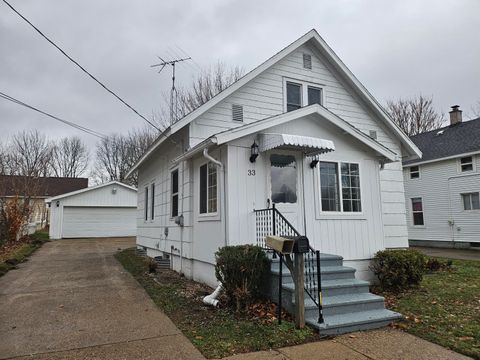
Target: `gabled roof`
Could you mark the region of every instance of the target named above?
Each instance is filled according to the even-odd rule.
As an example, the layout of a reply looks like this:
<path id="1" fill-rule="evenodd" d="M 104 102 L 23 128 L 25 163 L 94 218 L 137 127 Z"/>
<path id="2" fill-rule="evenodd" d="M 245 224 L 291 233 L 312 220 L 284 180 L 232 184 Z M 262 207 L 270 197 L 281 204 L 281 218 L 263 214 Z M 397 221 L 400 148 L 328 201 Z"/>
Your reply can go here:
<path id="1" fill-rule="evenodd" d="M 57 196 L 46 199 L 45 198 L 45 202 L 49 203 L 53 201 L 72 196 L 84 193 L 90 191 L 98 189 L 109 186 L 113 184 L 124 187 L 125 188 L 132 191 L 137 191 L 137 189 L 131 186 L 122 183 L 117 181 L 112 181 L 110 182 L 86 188 L 80 190 L 67 193 Z"/>
<path id="2" fill-rule="evenodd" d="M 0 196 L 27 196 L 25 195 L 36 197 L 45 197 L 54 196 L 88 187 L 88 179 L 86 178 L 49 177 L 31 177 L 11 175 L 0 175 Z"/>
<path id="3" fill-rule="evenodd" d="M 223 131 L 212 136 L 198 144 L 187 152 L 172 161 L 177 162 L 190 157 L 198 153 L 210 145 L 221 145 L 239 138 L 266 130 L 274 126 L 280 125 L 306 116 L 313 115 L 327 120 L 369 147 L 380 155 L 392 161 L 399 161 L 399 156 L 389 149 L 372 138 L 368 136 L 335 114 L 318 104 L 314 104 L 309 106 L 261 120 L 235 128 Z"/>
<path id="4" fill-rule="evenodd" d="M 423 153 L 422 159 L 406 161 L 402 163 L 405 165 L 409 165 L 436 161 L 447 158 L 456 157 L 465 154 L 480 152 L 480 118 L 451 125 L 438 129 L 412 136 L 411 139 Z"/>
<path id="5" fill-rule="evenodd" d="M 408 137 L 392 120 L 387 114 L 383 108 L 359 81 L 321 37 L 314 28 L 307 33 L 264 62 L 207 102 L 188 114 L 170 127 L 168 136 L 161 135 L 154 144 L 139 160 L 128 173 L 128 177 L 147 159 L 150 154 L 164 142 L 166 138 L 179 130 L 232 94 L 260 74 L 307 42 L 313 46 L 324 56 L 343 79 L 365 103 L 376 116 L 383 121 L 386 126 L 395 134 L 411 157 L 421 157 L 421 153 L 418 149 Z"/>

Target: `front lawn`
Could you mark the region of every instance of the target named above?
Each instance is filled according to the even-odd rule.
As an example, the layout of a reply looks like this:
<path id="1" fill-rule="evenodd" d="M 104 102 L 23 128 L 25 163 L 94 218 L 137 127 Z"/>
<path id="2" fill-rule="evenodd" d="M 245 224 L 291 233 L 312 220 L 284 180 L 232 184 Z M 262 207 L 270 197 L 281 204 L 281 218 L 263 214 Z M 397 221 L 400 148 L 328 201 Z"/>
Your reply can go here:
<path id="1" fill-rule="evenodd" d="M 0 276 L 2 276 L 10 270 L 15 269 L 18 264 L 26 261 L 29 256 L 46 242 L 47 242 L 49 238 L 48 233 L 39 231 L 32 235 L 26 236 L 19 241 L 14 243 L 6 243 L 0 246 Z"/>
<path id="2" fill-rule="evenodd" d="M 453 260 L 453 269 L 426 274 L 421 283 L 420 287 L 397 295 L 387 293 L 381 294 L 386 297 L 386 302 L 390 309 L 397 311 L 406 316 L 406 320 L 395 325 L 412 334 L 477 359 L 480 359 L 480 261 Z"/>
<path id="3" fill-rule="evenodd" d="M 145 289 L 159 308 L 164 311 L 198 349 L 208 358 L 218 358 L 240 353 L 271 349 L 314 341 L 319 339 L 318 334 L 308 327 L 302 330 L 296 330 L 292 321 L 285 321 L 279 326 L 274 317 L 275 312 L 270 303 L 254 305 L 248 314 L 236 315 L 229 309 L 216 309 L 204 305 L 201 299 L 213 290 L 201 284 L 189 280 L 172 271 L 164 271 L 153 276 L 148 273 L 148 260 L 135 254 L 135 249 L 127 249 L 116 254 L 117 259 Z"/>

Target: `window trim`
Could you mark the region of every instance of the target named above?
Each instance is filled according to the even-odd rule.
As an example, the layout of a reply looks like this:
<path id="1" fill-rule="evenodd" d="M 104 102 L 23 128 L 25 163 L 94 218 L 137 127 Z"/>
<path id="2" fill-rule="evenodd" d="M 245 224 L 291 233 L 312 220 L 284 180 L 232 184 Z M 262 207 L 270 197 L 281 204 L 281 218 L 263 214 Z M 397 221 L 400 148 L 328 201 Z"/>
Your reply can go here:
<path id="1" fill-rule="evenodd" d="M 472 195 L 477 194 L 479 195 L 479 199 L 480 197 L 480 192 L 476 191 L 471 191 L 473 192 L 461 193 L 460 196 L 461 196 L 462 210 L 464 212 L 468 212 L 468 213 L 472 212 L 476 212 L 480 211 L 480 208 L 476 209 L 473 208 L 473 203 L 471 197 Z M 464 196 L 465 196 L 469 194 L 470 200 L 471 209 L 465 209 Z"/>
<path id="2" fill-rule="evenodd" d="M 340 211 L 323 211 L 321 204 L 321 186 L 320 167 L 318 164 L 313 173 L 316 178 L 314 182 L 316 194 L 315 193 L 316 211 L 316 219 L 346 219 L 344 218 L 359 220 L 366 220 L 366 216 L 364 198 L 364 182 L 362 176 L 362 166 L 359 161 L 340 159 L 330 159 L 326 158 L 321 161 L 335 163 L 337 168 L 337 173 L 339 184 L 339 193 Z M 343 194 L 341 182 L 341 170 L 340 163 L 358 164 L 360 184 L 360 190 L 361 212 L 343 212 Z"/>
<path id="3" fill-rule="evenodd" d="M 458 158 L 457 161 L 457 170 L 459 174 L 469 174 L 475 172 L 476 172 L 476 159 L 475 155 L 469 155 L 467 156 L 463 156 Z M 469 158 L 469 156 L 472 160 L 471 163 L 462 164 L 461 161 L 462 159 Z M 468 165 L 471 164 L 472 166 L 472 170 L 464 170 L 462 169 L 462 165 Z"/>
<path id="4" fill-rule="evenodd" d="M 325 106 L 326 94 L 325 96 L 326 90 L 326 85 L 324 84 L 311 82 L 306 80 L 297 79 L 288 77 L 283 77 L 283 107 L 284 113 L 287 113 L 287 83 L 292 83 L 297 84 L 301 86 L 301 108 L 307 106 L 308 98 L 308 87 L 312 87 L 321 90 L 321 106 Z"/>
<path id="5" fill-rule="evenodd" d="M 414 196 L 410 197 L 410 204 L 411 214 L 412 226 L 416 228 L 425 228 L 426 226 L 425 212 L 425 208 L 423 198 L 422 196 Z M 419 211 L 414 211 L 413 208 L 413 200 L 416 199 L 420 199 L 422 206 L 422 212 L 421 210 L 423 220 L 423 224 L 421 225 L 416 225 L 415 222 L 414 217 L 414 213 L 419 213 Z"/>
<path id="6" fill-rule="evenodd" d="M 416 180 L 421 178 L 421 174 L 420 167 L 419 165 L 414 165 L 409 167 L 409 175 L 411 180 Z M 417 171 L 413 171 L 412 173 L 412 168 L 414 168 L 417 167 L 418 169 Z M 412 174 L 418 174 L 418 177 L 412 177 Z"/>
<path id="7" fill-rule="evenodd" d="M 197 203 L 198 219 L 199 221 L 220 220 L 220 200 L 219 196 L 220 192 L 219 190 L 220 182 L 220 172 L 217 165 L 210 161 L 204 161 L 198 164 L 198 205 Z M 209 163 L 213 164 L 216 169 L 217 183 L 216 188 L 216 192 L 217 212 L 208 212 L 208 190 L 209 186 L 208 181 L 208 165 Z M 206 182 L 207 188 L 207 213 L 200 213 L 200 205 L 201 207 L 200 200 L 200 168 L 205 165 L 207 165 L 207 184 Z"/>
<path id="8" fill-rule="evenodd" d="M 178 216 L 179 212 L 179 206 L 180 200 L 179 195 L 180 183 L 179 168 L 177 167 L 170 170 L 170 212 L 169 210 L 170 216 L 170 220 L 174 220 L 176 216 Z M 177 184 L 178 188 L 176 193 L 173 193 L 173 175 L 176 171 L 177 173 Z M 173 215 L 173 198 L 176 194 L 177 196 L 177 215 Z"/>

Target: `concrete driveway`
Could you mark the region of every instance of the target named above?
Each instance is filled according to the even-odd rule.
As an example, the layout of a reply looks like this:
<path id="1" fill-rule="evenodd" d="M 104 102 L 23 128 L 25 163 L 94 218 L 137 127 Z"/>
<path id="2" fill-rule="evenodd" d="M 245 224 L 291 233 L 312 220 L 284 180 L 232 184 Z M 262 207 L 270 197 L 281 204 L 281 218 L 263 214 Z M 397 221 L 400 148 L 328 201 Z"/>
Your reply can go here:
<path id="1" fill-rule="evenodd" d="M 82 239 L 53 241 L 46 244 L 18 269 L 8 273 L 0 279 L 0 359 L 23 357 L 46 359 L 203 359 L 201 355 L 166 316 L 158 310 L 146 293 L 112 256 L 118 250 L 134 246 L 134 238 L 114 238 L 109 239 Z"/>

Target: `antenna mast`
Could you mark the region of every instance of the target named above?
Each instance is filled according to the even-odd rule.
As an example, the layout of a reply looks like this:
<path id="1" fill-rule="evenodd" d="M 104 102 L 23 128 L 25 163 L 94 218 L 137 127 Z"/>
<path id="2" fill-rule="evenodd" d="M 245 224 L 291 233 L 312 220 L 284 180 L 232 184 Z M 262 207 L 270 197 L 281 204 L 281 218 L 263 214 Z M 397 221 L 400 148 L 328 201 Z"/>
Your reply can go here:
<path id="1" fill-rule="evenodd" d="M 178 120 L 178 96 L 177 91 L 175 87 L 175 67 L 176 63 L 186 61 L 191 59 L 191 57 L 185 58 L 176 59 L 168 61 L 166 61 L 159 56 L 157 57 L 162 61 L 157 64 L 151 65 L 151 67 L 160 67 L 159 73 L 164 69 L 166 65 L 172 65 L 172 87 L 170 93 L 170 119 L 171 125 Z"/>

